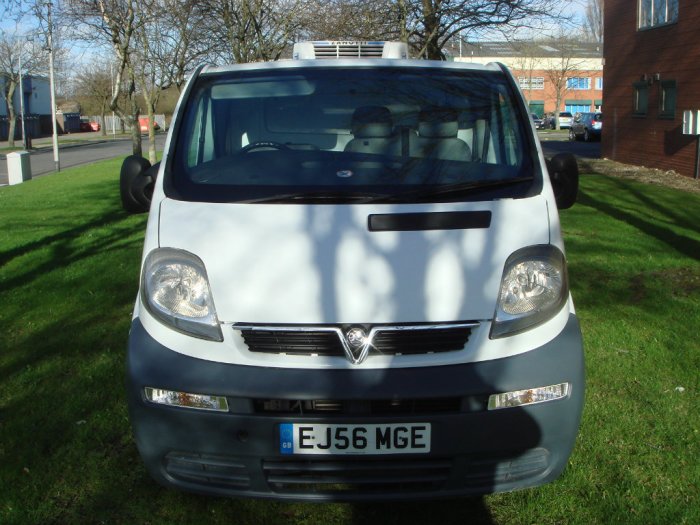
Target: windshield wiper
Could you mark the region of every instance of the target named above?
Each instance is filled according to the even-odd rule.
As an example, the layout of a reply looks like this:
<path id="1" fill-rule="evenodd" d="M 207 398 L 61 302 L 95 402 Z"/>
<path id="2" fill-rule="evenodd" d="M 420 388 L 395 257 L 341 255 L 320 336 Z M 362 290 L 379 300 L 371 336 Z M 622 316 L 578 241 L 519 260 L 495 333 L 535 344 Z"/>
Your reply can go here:
<path id="1" fill-rule="evenodd" d="M 533 176 L 521 177 L 488 181 L 469 182 L 456 184 L 437 186 L 430 186 L 392 195 L 386 195 L 375 197 L 364 203 L 385 202 L 400 202 L 417 197 L 422 201 L 429 198 L 453 194 L 461 194 L 470 193 L 505 187 L 534 180 Z"/>
<path id="2" fill-rule="evenodd" d="M 388 196 L 386 194 L 376 193 L 357 193 L 337 191 L 299 191 L 290 193 L 272 195 L 264 197 L 243 200 L 240 202 L 253 204 L 266 203 L 279 203 L 303 201 L 308 201 L 314 203 L 337 202 L 335 203 L 367 202 L 375 199 L 379 200 Z"/>

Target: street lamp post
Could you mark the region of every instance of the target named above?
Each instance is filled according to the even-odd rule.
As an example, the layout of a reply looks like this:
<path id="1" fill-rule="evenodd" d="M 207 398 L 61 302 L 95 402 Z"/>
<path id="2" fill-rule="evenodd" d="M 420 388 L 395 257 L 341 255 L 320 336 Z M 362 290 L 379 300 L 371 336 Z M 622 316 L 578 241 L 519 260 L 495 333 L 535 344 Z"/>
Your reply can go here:
<path id="1" fill-rule="evenodd" d="M 50 0 L 47 4 L 47 22 L 48 28 L 47 41 L 49 53 L 49 66 L 50 88 L 51 101 L 52 131 L 53 153 L 54 160 L 55 171 L 60 172 L 60 162 L 58 144 L 58 138 L 56 116 L 55 82 L 54 77 L 54 52 L 52 36 L 53 31 L 52 22 L 52 3 Z"/>
<path id="2" fill-rule="evenodd" d="M 23 79 L 22 64 L 22 46 L 20 42 L 20 46 L 18 56 L 19 81 L 20 99 L 20 114 L 22 135 L 22 139 L 23 149 L 26 150 L 27 148 L 26 131 L 25 122 L 24 99 Z"/>
<path id="3" fill-rule="evenodd" d="M 113 63 L 110 59 L 110 70 L 111 88 L 111 92 L 113 98 L 114 96 L 115 89 L 114 80 L 113 67 Z M 113 139 L 116 135 L 116 126 L 115 113 L 116 112 L 112 111 L 112 131 Z"/>

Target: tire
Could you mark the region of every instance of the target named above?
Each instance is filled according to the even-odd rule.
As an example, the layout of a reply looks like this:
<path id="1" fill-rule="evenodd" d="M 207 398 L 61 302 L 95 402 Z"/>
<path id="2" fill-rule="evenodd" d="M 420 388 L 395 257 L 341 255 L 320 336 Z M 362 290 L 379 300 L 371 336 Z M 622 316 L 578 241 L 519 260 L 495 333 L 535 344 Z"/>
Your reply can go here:
<path id="1" fill-rule="evenodd" d="M 142 213 L 147 212 L 150 207 L 151 198 L 153 189 L 154 178 L 151 174 L 149 169 L 151 166 L 149 161 L 139 156 L 131 155 L 124 159 L 120 172 L 120 195 L 123 209 L 129 213 Z"/>
<path id="2" fill-rule="evenodd" d="M 574 132 L 573 128 L 570 128 L 569 131 L 569 141 L 576 141 L 577 139 L 577 137 L 575 133 Z"/>
<path id="3" fill-rule="evenodd" d="M 589 142 L 591 141 L 591 137 L 587 128 L 584 129 L 583 139 L 585 142 Z"/>
<path id="4" fill-rule="evenodd" d="M 550 160 L 546 161 L 548 171 L 558 209 L 568 209 L 575 203 L 578 194 L 579 180 L 578 164 L 574 155 L 567 153 L 561 153 L 556 155 Z"/>

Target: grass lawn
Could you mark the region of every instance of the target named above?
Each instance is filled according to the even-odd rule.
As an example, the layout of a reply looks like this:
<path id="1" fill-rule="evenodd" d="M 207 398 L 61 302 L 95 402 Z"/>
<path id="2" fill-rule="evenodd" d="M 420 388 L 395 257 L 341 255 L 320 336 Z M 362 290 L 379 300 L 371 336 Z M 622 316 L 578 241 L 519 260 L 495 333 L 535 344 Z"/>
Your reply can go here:
<path id="1" fill-rule="evenodd" d="M 587 361 L 587 399 L 578 441 L 567 470 L 558 481 L 540 488 L 479 498 L 403 504 L 296 504 L 203 497 L 160 488 L 146 474 L 131 438 L 124 392 L 124 357 L 131 312 L 136 293 L 145 216 L 129 216 L 121 211 L 118 192 L 119 159 L 68 170 L 0 190 L 0 507 L 0 524 L 157 523 L 265 524 L 270 523 L 374 523 L 611 524 L 700 524 L 700 195 L 598 175 L 584 175 L 578 204 L 562 213 L 572 289 L 584 335 Z"/>

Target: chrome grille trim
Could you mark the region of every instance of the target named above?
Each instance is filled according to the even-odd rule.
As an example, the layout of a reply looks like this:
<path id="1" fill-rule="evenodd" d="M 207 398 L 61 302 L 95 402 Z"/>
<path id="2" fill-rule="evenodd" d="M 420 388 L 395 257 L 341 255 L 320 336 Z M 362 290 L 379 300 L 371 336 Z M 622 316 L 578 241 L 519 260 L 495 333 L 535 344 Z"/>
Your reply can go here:
<path id="1" fill-rule="evenodd" d="M 352 348 L 346 336 L 347 331 L 363 325 L 262 325 L 241 323 L 235 324 L 231 328 L 240 332 L 250 351 L 255 352 L 299 355 L 330 356 L 345 356 L 351 363 L 356 364 L 363 362 L 371 351 L 380 355 L 428 354 L 439 352 L 457 351 L 463 349 L 471 334 L 472 329 L 478 326 L 478 322 L 458 322 L 454 323 L 391 325 L 377 325 L 370 328 L 361 347 Z"/>

